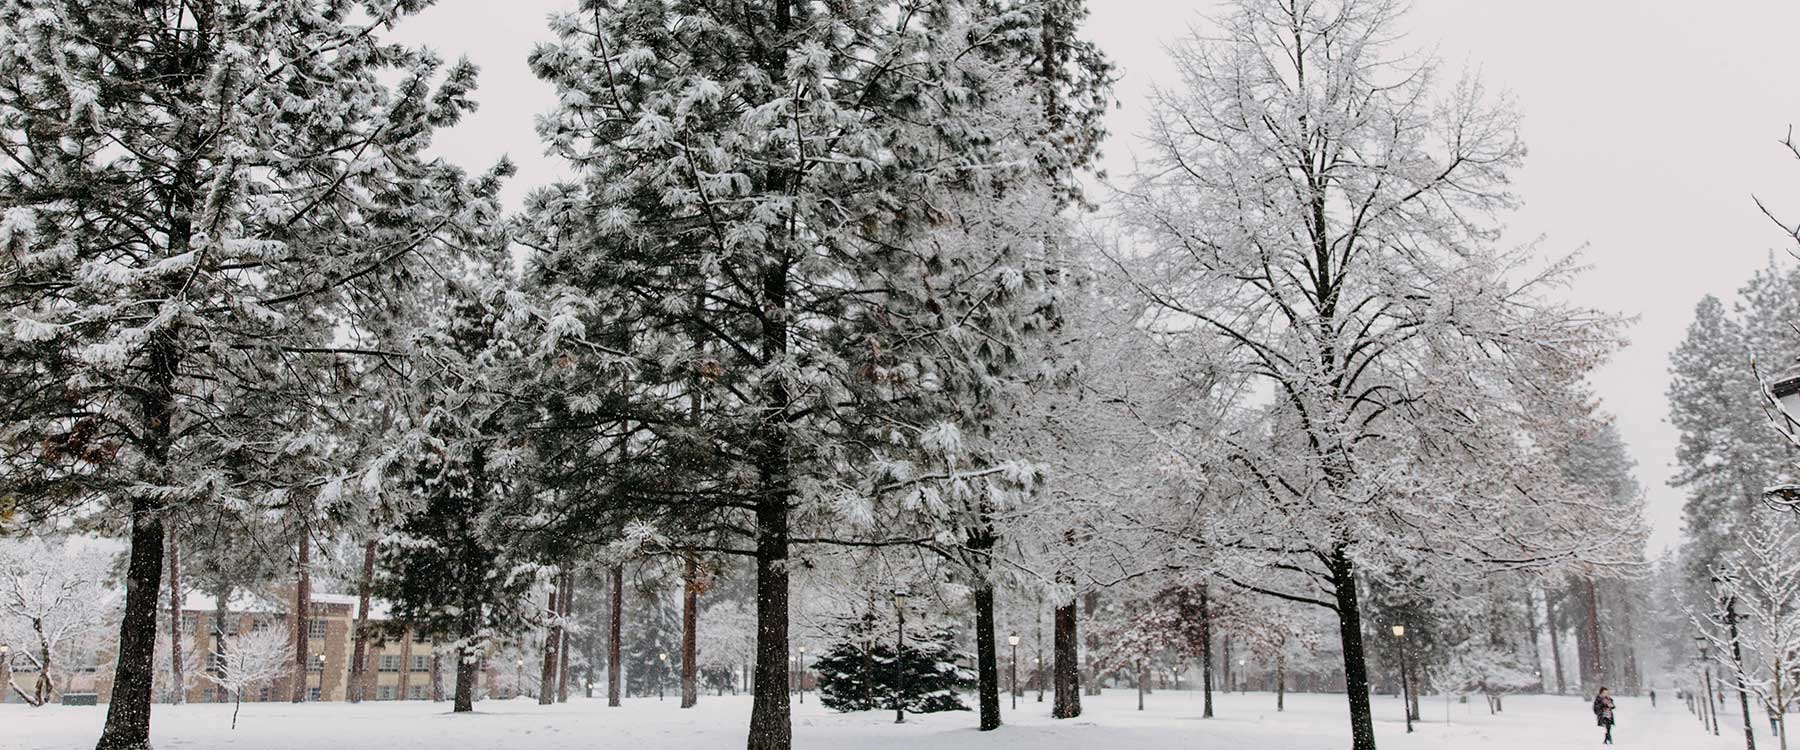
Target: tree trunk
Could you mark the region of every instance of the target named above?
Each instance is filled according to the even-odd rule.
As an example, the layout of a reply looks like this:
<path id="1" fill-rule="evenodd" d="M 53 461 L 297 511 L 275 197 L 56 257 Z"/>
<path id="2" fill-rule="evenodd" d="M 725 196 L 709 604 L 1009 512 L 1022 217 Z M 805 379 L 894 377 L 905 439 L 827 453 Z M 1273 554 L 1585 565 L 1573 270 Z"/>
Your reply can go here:
<path id="1" fill-rule="evenodd" d="M 681 708 L 691 708 L 697 704 L 698 691 L 697 680 L 697 599 L 699 585 L 697 565 L 694 558 L 690 555 L 685 561 L 682 622 L 683 627 L 681 649 Z"/>
<path id="2" fill-rule="evenodd" d="M 1358 595 L 1354 567 L 1343 546 L 1333 549 L 1329 562 L 1329 567 L 1333 580 L 1338 615 L 1353 744 L 1351 750 L 1375 750 L 1369 687 L 1362 636 Z"/>
<path id="3" fill-rule="evenodd" d="M 1212 649 L 1212 619 L 1208 586 L 1201 584 L 1199 591 L 1200 656 L 1202 667 L 1202 694 L 1203 702 L 1202 715 L 1204 719 L 1214 717 L 1213 692 L 1213 675 L 1214 661 Z"/>
<path id="4" fill-rule="evenodd" d="M 226 658 L 226 639 L 234 633 L 227 630 L 228 606 L 232 588 L 228 585 L 221 588 L 221 592 L 215 597 L 214 624 L 212 638 L 213 662 L 204 670 L 219 676 L 222 672 L 222 667 Z M 238 699 L 241 703 L 241 694 Z"/>
<path id="5" fill-rule="evenodd" d="M 1277 651 L 1276 676 L 1277 712 L 1284 712 L 1286 680 L 1286 660 L 1284 651 Z"/>
<path id="6" fill-rule="evenodd" d="M 1136 673 L 1134 677 L 1134 681 L 1137 687 L 1137 711 L 1144 711 L 1144 699 L 1147 687 L 1147 682 L 1145 673 L 1143 667 L 1143 660 L 1140 658 L 1135 660 Z"/>
<path id="7" fill-rule="evenodd" d="M 160 505 L 148 497 L 132 498 L 131 542 L 126 572 L 126 593 L 120 631 L 113 689 L 103 732 L 96 746 L 97 750 L 149 750 L 149 723 L 154 682 L 154 641 L 156 630 L 156 599 L 160 596 L 164 536 Z"/>
<path id="8" fill-rule="evenodd" d="M 1605 650 L 1600 631 L 1600 616 L 1598 597 L 1592 577 L 1583 579 L 1585 584 L 1590 647 L 1592 658 L 1592 671 L 1594 686 L 1590 689 L 1584 684 L 1584 692 L 1592 692 L 1606 683 L 1607 671 L 1605 667 Z"/>
<path id="9" fill-rule="evenodd" d="M 765 487 L 771 487 L 769 495 L 759 500 L 757 510 L 757 631 L 752 713 L 748 741 L 748 750 L 788 750 L 791 746 L 791 722 L 789 696 L 785 688 L 788 683 L 788 604 L 789 574 L 787 568 L 788 540 L 788 482 L 784 440 L 771 452 L 762 471 Z"/>
<path id="10" fill-rule="evenodd" d="M 440 703 L 445 697 L 443 686 L 442 654 L 441 643 L 434 638 L 432 645 L 433 649 L 429 666 L 429 678 L 431 682 L 432 693 L 431 701 Z"/>
<path id="11" fill-rule="evenodd" d="M 554 701 L 552 687 L 556 680 L 556 672 L 559 661 L 560 637 L 560 628 L 558 616 L 560 609 L 560 581 L 548 593 L 548 599 L 545 611 L 550 616 L 550 622 L 546 628 L 539 687 L 537 696 L 539 705 L 551 705 Z"/>
<path id="12" fill-rule="evenodd" d="M 1230 634 L 1222 636 L 1221 642 L 1220 663 L 1223 692 L 1230 693 L 1236 690 L 1236 682 L 1233 671 L 1234 665 L 1232 659 Z"/>
<path id="13" fill-rule="evenodd" d="M 293 605 L 293 628 L 295 668 L 291 699 L 295 703 L 305 702 L 308 684 L 307 665 L 309 644 L 310 596 L 311 592 L 310 569 L 310 539 L 306 524 L 303 519 L 300 524 L 297 554 L 296 583 Z"/>
<path id="14" fill-rule="evenodd" d="M 1102 689 L 1102 679 L 1101 670 L 1097 667 L 1096 660 L 1101 649 L 1097 634 L 1090 632 L 1086 639 L 1086 645 L 1088 652 L 1086 675 L 1086 694 L 1093 696 L 1100 696 Z M 1099 605 L 1099 592 L 1091 590 L 1083 595 L 1084 612 L 1092 622 L 1096 618 Z"/>
<path id="15" fill-rule="evenodd" d="M 990 731 L 999 728 L 1001 724 L 995 618 L 994 590 L 991 582 L 984 576 L 977 581 L 973 592 L 975 607 L 978 685 L 979 725 L 980 731 Z"/>
<path id="16" fill-rule="evenodd" d="M 568 699 L 568 691 L 570 676 L 569 664 L 572 647 L 572 640 L 566 625 L 572 612 L 574 592 L 573 573 L 564 571 L 561 578 L 562 590 L 560 601 L 564 626 L 559 628 L 561 645 L 559 652 L 559 658 L 557 686 L 557 703 L 566 703 Z"/>
<path id="17" fill-rule="evenodd" d="M 1538 638 L 1539 634 L 1538 622 L 1536 614 L 1535 598 L 1530 588 L 1526 588 L 1525 593 L 1526 612 L 1528 627 L 1528 641 L 1533 659 L 1534 671 L 1538 677 L 1538 688 L 1541 693 L 1544 689 L 1544 682 L 1542 678 L 1542 656 Z"/>
<path id="18" fill-rule="evenodd" d="M 371 605 L 373 577 L 376 557 L 376 541 L 371 539 L 365 542 L 361 574 L 358 586 L 358 610 L 356 619 L 347 699 L 354 704 L 364 699 L 368 632 L 368 613 Z M 410 671 L 410 664 L 403 664 L 403 669 Z"/>
<path id="19" fill-rule="evenodd" d="M 1557 694 L 1562 695 L 1566 693 L 1566 686 L 1562 656 L 1560 650 L 1559 629 L 1557 625 L 1554 610 L 1554 603 L 1550 591 L 1546 588 L 1544 595 L 1546 606 L 1546 619 L 1552 655 Z"/>
<path id="20" fill-rule="evenodd" d="M 401 669 L 398 675 L 396 691 L 398 700 L 407 699 L 410 686 L 412 657 L 415 639 L 413 630 L 409 627 L 402 629 L 400 637 L 401 652 L 400 657 Z"/>
<path id="21" fill-rule="evenodd" d="M 453 713 L 472 712 L 479 666 L 479 655 L 468 647 L 459 647 L 457 651 L 457 666 Z"/>
<path id="22" fill-rule="evenodd" d="M 183 613 L 179 559 L 179 542 L 176 529 L 172 525 L 166 529 L 168 547 L 167 551 L 169 575 L 169 607 L 171 614 L 169 627 L 171 672 L 170 703 L 175 704 L 185 704 L 185 677 L 183 666 L 182 635 Z"/>
<path id="23" fill-rule="evenodd" d="M 623 590 L 623 575 L 622 566 L 616 565 L 611 569 L 611 580 L 612 586 L 608 645 L 607 649 L 608 667 L 608 707 L 619 707 L 621 703 L 621 637 Z"/>
<path id="24" fill-rule="evenodd" d="M 1055 608 L 1053 624 L 1053 718 L 1064 719 L 1079 717 L 1081 713 L 1080 693 L 1082 688 L 1079 668 L 1077 663 L 1078 655 L 1077 611 L 1075 602 L 1071 601 Z"/>

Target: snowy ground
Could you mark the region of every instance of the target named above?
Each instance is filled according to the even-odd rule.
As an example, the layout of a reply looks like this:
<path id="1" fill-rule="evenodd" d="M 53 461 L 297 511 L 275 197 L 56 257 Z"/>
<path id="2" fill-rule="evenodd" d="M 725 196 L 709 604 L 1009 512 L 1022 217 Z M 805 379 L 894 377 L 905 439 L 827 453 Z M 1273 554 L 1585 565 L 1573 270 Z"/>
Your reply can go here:
<path id="1" fill-rule="evenodd" d="M 229 705 L 156 706 L 152 737 L 158 750 L 246 748 L 261 750 L 439 750 L 443 748 L 526 750 L 737 750 L 743 747 L 749 698 L 707 696 L 696 710 L 680 711 L 675 700 L 630 699 L 619 709 L 608 709 L 603 701 L 572 698 L 570 704 L 542 707 L 526 701 L 482 702 L 474 715 L 449 715 L 447 703 L 407 702 L 348 704 L 246 704 L 237 731 L 229 730 Z M 940 748 L 959 750 L 1166 750 L 1197 748 L 1245 750 L 1341 750 L 1349 747 L 1342 695 L 1290 695 L 1286 713 L 1275 713 L 1272 694 L 1219 695 L 1216 719 L 1202 720 L 1197 694 L 1162 690 L 1149 696 L 1145 712 L 1135 711 L 1135 693 L 1115 689 L 1100 697 L 1084 697 L 1084 717 L 1070 721 L 1051 721 L 1048 702 L 1038 703 L 1030 692 L 1005 717 L 1009 725 L 993 733 L 976 732 L 972 712 L 909 717 L 907 725 L 893 725 L 891 712 L 836 714 L 823 709 L 813 696 L 795 710 L 795 747 L 805 750 Z M 1507 698 L 1505 713 L 1490 717 L 1479 699 L 1467 705 L 1427 699 L 1416 734 L 1405 735 L 1396 698 L 1376 697 L 1378 745 L 1384 750 L 1554 750 L 1602 747 L 1586 703 L 1577 697 L 1517 696 Z M 1742 725 L 1735 715 L 1721 715 L 1721 737 L 1707 735 L 1681 704 L 1667 699 L 1653 710 L 1645 699 L 1621 698 L 1616 739 L 1621 750 L 1709 750 L 1742 747 Z M 42 709 L 0 704 L 0 748 L 7 750 L 58 750 L 91 748 L 102 724 L 104 708 L 51 707 Z M 1758 741 L 1767 741 L 1767 721 L 1757 726 Z"/>

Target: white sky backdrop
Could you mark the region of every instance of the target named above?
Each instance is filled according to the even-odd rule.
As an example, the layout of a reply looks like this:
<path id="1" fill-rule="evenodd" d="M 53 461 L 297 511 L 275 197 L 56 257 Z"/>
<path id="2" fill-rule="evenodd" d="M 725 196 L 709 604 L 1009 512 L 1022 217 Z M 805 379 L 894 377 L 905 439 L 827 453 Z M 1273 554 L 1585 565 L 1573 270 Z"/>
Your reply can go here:
<path id="1" fill-rule="evenodd" d="M 1679 539 L 1681 493 L 1666 487 L 1677 437 L 1666 422 L 1667 357 L 1683 335 L 1695 303 L 1708 292 L 1726 297 L 1772 256 L 1791 264 L 1784 236 L 1756 211 L 1752 194 L 1800 220 L 1800 166 L 1777 144 L 1790 124 L 1800 125 L 1800 3 L 1794 0 L 1416 0 L 1406 21 L 1413 46 L 1436 49 L 1452 77 L 1462 66 L 1478 69 L 1491 90 L 1508 90 L 1516 99 L 1531 154 L 1515 185 L 1526 206 L 1511 219 L 1510 243 L 1543 236 L 1546 254 L 1583 248 L 1592 268 L 1569 293 L 1575 301 L 1636 317 L 1630 344 L 1594 381 L 1630 445 L 1650 501 L 1654 551 Z M 439 140 L 439 151 L 474 171 L 507 154 L 521 167 L 508 194 L 515 206 L 525 190 L 559 177 L 559 168 L 542 156 L 532 120 L 554 103 L 550 88 L 533 77 L 524 62 L 533 44 L 548 37 L 546 14 L 575 6 L 574 0 L 441 0 L 437 6 L 399 26 L 400 39 L 430 45 L 448 58 L 466 55 L 482 67 L 479 112 Z M 1093 0 L 1088 32 L 1122 69 L 1105 162 L 1115 179 L 1129 174 L 1150 84 L 1176 82 L 1162 49 L 1214 4 L 1208 0 Z"/>

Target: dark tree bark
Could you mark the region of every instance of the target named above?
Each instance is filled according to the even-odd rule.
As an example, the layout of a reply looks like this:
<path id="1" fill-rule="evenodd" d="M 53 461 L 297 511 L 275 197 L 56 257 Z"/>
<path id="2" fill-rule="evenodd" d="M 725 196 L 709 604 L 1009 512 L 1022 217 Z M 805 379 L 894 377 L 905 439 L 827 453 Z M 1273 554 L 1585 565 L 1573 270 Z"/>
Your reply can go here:
<path id="1" fill-rule="evenodd" d="M 228 616 L 228 603 L 233 589 L 227 584 L 215 598 L 215 605 L 211 647 L 213 662 L 204 670 L 217 675 L 225 661 L 226 647 L 226 638 L 234 633 L 235 628 L 228 630 L 227 620 Z M 224 691 L 220 690 L 216 703 L 225 699 Z"/>
<path id="2" fill-rule="evenodd" d="M 185 704 L 185 676 L 183 666 L 182 634 L 183 606 L 181 590 L 179 543 L 176 529 L 170 526 L 167 531 L 169 582 L 169 607 L 171 614 L 169 627 L 171 671 L 170 703 L 175 704 Z"/>
<path id="3" fill-rule="evenodd" d="M 96 746 L 97 750 L 147 750 L 154 675 L 154 641 L 156 629 L 156 600 L 160 594 L 164 535 L 159 504 L 147 496 L 132 499 L 131 544 L 126 572 L 126 591 L 113 689 L 103 732 Z"/>
<path id="4" fill-rule="evenodd" d="M 311 609 L 310 550 L 310 537 L 302 514 L 302 520 L 299 526 L 297 550 L 296 584 L 293 605 L 293 630 L 295 665 L 291 699 L 295 703 L 305 702 L 308 687 L 307 662 L 309 654 L 309 625 Z"/>
<path id="5" fill-rule="evenodd" d="M 697 599 L 700 584 L 696 561 L 690 556 L 685 560 L 682 622 L 681 667 L 681 708 L 693 708 L 697 703 L 698 692 L 697 677 Z"/>
<path id="6" fill-rule="evenodd" d="M 752 712 L 747 750 L 788 750 L 791 746 L 791 724 L 789 697 L 786 688 L 789 676 L 787 655 L 789 574 L 787 568 L 788 547 L 787 470 L 784 439 L 775 453 L 767 457 L 763 477 L 766 486 L 781 486 L 760 501 L 757 510 L 758 542 L 756 556 L 757 583 L 757 632 Z"/>
<path id="7" fill-rule="evenodd" d="M 1332 551 L 1329 564 L 1339 619 L 1346 688 L 1350 712 L 1352 735 L 1352 750 L 1375 750 L 1376 746 L 1372 726 L 1372 711 L 1360 618 L 1360 613 L 1355 570 L 1344 546 L 1339 546 Z"/>
<path id="8" fill-rule="evenodd" d="M 540 684 L 537 697 L 539 705 L 549 705 L 554 702 L 553 687 L 557 678 L 556 672 L 559 661 L 560 639 L 560 626 L 554 619 L 560 611 L 560 582 L 548 594 L 546 611 L 552 618 L 552 623 L 547 626 L 540 677 Z"/>
<path id="9" fill-rule="evenodd" d="M 623 575 L 622 566 L 615 565 L 611 571 L 611 581 L 612 585 L 608 644 L 607 648 L 608 668 L 608 707 L 619 707 L 621 703 L 621 637 L 623 590 Z"/>
<path id="10" fill-rule="evenodd" d="M 470 648 L 462 647 L 457 650 L 457 663 L 453 713 L 472 712 L 477 680 L 479 676 L 479 654 Z"/>
<path id="11" fill-rule="evenodd" d="M 429 678 L 431 682 L 431 701 L 436 702 L 442 702 L 445 698 L 443 686 L 442 654 L 441 643 L 434 638 L 432 645 L 433 649 L 429 666 Z"/>
<path id="12" fill-rule="evenodd" d="M 1102 691 L 1102 674 L 1096 663 L 1097 655 L 1101 650 L 1097 634 L 1090 632 L 1086 639 L 1086 644 L 1089 654 L 1085 671 L 1086 691 L 1087 695 L 1098 696 Z M 1090 590 L 1082 596 L 1084 612 L 1091 622 L 1096 617 L 1099 606 L 1099 592 Z"/>
<path id="13" fill-rule="evenodd" d="M 572 649 L 571 639 L 567 627 L 561 627 L 559 637 L 560 643 L 557 688 L 557 703 L 567 703 L 570 675 L 569 662 Z M 571 614 L 574 594 L 574 583 L 572 573 L 564 571 L 561 578 L 560 614 L 566 623 Z"/>
<path id="14" fill-rule="evenodd" d="M 1053 624 L 1053 688 L 1054 692 L 1052 717 L 1060 719 L 1076 718 L 1081 714 L 1080 694 L 1082 689 L 1078 659 L 1077 609 L 1074 601 L 1055 608 Z"/>
<path id="15" fill-rule="evenodd" d="M 1276 659 L 1276 672 L 1275 676 L 1277 700 L 1277 712 L 1283 712 L 1285 705 L 1286 679 L 1286 665 L 1285 652 L 1277 650 Z"/>
<path id="16" fill-rule="evenodd" d="M 1202 584 L 1199 590 L 1200 642 L 1200 657 L 1202 668 L 1203 718 L 1210 718 L 1214 717 L 1213 692 L 1213 675 L 1214 661 L 1212 647 L 1212 628 L 1209 591 L 1206 585 Z"/>
<path id="17" fill-rule="evenodd" d="M 371 604 L 373 579 L 377 547 L 375 539 L 365 541 L 361 574 L 358 586 L 358 608 L 351 659 L 348 700 L 353 703 L 360 702 L 364 697 L 366 677 L 366 662 L 368 646 L 368 614 Z M 405 667 L 410 670 L 410 664 Z"/>
<path id="18" fill-rule="evenodd" d="M 1226 634 L 1221 638 L 1220 655 L 1220 664 L 1223 692 L 1230 693 L 1235 691 L 1237 684 L 1234 678 L 1230 635 Z"/>
<path id="19" fill-rule="evenodd" d="M 1559 628 L 1555 617 L 1554 600 L 1550 592 L 1547 588 L 1544 592 L 1546 605 L 1546 624 L 1549 635 L 1557 694 L 1561 695 L 1566 693 L 1566 684 L 1562 657 L 1560 649 Z"/>
<path id="20" fill-rule="evenodd" d="M 995 619 L 994 591 L 991 583 L 985 579 L 977 582 L 973 592 L 976 614 L 976 628 L 978 679 L 979 729 L 983 731 L 995 730 L 1001 726 Z"/>
<path id="21" fill-rule="evenodd" d="M 411 628 L 401 630 L 401 652 L 400 657 L 402 668 L 398 676 L 397 690 L 399 699 L 404 699 L 408 696 L 411 679 L 411 660 L 415 640 Z"/>

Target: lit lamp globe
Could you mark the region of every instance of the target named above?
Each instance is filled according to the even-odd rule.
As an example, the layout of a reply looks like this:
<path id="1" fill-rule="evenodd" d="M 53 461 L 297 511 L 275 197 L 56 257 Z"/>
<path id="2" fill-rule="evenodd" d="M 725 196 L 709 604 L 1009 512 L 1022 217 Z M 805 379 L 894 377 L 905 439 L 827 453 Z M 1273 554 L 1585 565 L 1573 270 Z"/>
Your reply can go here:
<path id="1" fill-rule="evenodd" d="M 1800 424 L 1800 358 L 1781 372 L 1769 386 L 1771 394 L 1776 400 L 1784 416 L 1784 426 L 1788 432 L 1793 433 Z"/>
<path id="2" fill-rule="evenodd" d="M 1010 646 L 1018 646 L 1021 641 L 1021 636 L 1014 634 L 1008 636 L 1007 641 Z"/>
<path id="3" fill-rule="evenodd" d="M 1397 638 L 1405 636 L 1405 625 L 1394 625 L 1390 628 L 1392 633 Z"/>

